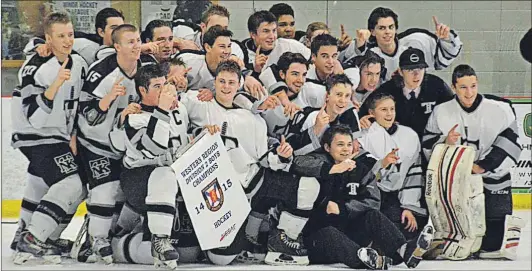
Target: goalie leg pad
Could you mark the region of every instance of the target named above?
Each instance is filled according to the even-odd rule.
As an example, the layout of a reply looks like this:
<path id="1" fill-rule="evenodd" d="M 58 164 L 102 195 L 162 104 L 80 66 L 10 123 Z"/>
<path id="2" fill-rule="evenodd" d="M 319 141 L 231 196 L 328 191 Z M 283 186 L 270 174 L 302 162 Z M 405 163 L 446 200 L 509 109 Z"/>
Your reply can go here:
<path id="1" fill-rule="evenodd" d="M 470 254 L 479 250 L 482 238 L 485 232 L 485 216 L 484 199 L 482 178 L 478 176 L 470 176 L 475 154 L 471 147 L 461 146 L 452 146 L 441 144 L 435 147 L 427 171 L 427 180 L 425 196 L 432 222 L 436 231 L 433 248 L 428 252 L 429 258 L 437 257 L 441 250 L 441 257 L 452 260 L 465 260 Z"/>
<path id="2" fill-rule="evenodd" d="M 504 228 L 504 234 L 501 246 L 499 250 L 490 252 L 485 251 L 481 251 L 479 257 L 485 259 L 499 259 L 516 260 L 517 256 L 517 247 L 518 249 L 521 233 L 521 229 L 525 227 L 526 221 L 519 217 L 511 215 L 506 215 L 505 219 Z"/>

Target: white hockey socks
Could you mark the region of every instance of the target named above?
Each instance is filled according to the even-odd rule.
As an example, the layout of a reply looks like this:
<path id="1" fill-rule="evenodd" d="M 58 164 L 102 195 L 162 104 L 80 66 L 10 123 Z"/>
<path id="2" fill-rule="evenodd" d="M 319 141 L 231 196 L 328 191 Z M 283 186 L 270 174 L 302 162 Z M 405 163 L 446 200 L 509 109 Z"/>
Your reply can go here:
<path id="1" fill-rule="evenodd" d="M 496 251 L 490 252 L 485 252 L 481 251 L 479 257 L 485 259 L 499 259 L 516 260 L 517 256 L 517 247 L 518 249 L 521 233 L 521 229 L 526 226 L 526 221 L 519 217 L 511 215 L 506 215 L 503 241 L 500 249 Z"/>

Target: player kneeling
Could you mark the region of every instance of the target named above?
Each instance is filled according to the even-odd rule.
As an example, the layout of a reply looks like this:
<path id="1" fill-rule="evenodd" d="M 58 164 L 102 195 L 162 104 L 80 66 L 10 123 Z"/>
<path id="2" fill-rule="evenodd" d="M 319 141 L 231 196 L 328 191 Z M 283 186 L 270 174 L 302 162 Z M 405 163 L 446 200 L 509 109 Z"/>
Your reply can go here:
<path id="1" fill-rule="evenodd" d="M 151 253 L 157 267 L 162 265 L 172 268 L 176 268 L 179 255 L 171 243 L 170 238 L 176 212 L 176 199 L 178 191 L 178 186 L 174 172 L 170 166 L 176 159 L 175 155 L 180 147 L 187 144 L 189 140 L 187 135 L 188 119 L 187 111 L 182 104 L 177 104 L 177 93 L 175 87 L 171 84 L 167 84 L 165 71 L 158 65 L 148 65 L 139 69 L 135 77 L 135 83 L 138 95 L 142 98 L 140 107 L 132 105 L 125 109 L 129 112 L 124 122 L 122 142 L 119 137 L 112 137 L 113 145 L 116 149 L 125 151 L 123 162 L 123 170 L 120 177 L 120 184 L 128 205 L 134 210 L 143 215 L 147 222 L 147 229 L 151 234 Z"/>
<path id="2" fill-rule="evenodd" d="M 515 260 L 520 236 L 520 230 L 526 223 L 520 218 L 512 215 L 511 175 L 510 170 L 518 159 L 521 151 L 515 116 L 511 105 L 508 101 L 489 95 L 479 95 L 477 87 L 477 78 L 474 70 L 469 65 L 460 65 L 455 68 L 452 78 L 452 87 L 456 94 L 454 99 L 437 106 L 430 117 L 423 138 L 423 147 L 425 154 L 430 160 L 427 171 L 426 196 L 430 214 L 436 230 L 435 246 L 429 255 L 436 258 L 440 253 L 443 258 L 454 260 L 462 260 L 480 250 L 480 258 L 498 258 Z"/>

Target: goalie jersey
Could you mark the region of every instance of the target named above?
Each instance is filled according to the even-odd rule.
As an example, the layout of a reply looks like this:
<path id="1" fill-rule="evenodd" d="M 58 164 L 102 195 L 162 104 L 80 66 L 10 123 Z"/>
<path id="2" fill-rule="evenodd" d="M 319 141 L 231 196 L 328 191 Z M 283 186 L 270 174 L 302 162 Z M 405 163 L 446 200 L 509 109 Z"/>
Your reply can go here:
<path id="1" fill-rule="evenodd" d="M 189 138 L 187 134 L 188 124 L 188 115 L 186 107 L 181 102 L 178 108 L 168 112 L 154 106 L 147 106 L 141 103 L 141 108 L 142 112 L 138 114 L 129 114 L 126 118 L 122 135 L 125 142 L 125 154 L 123 160 L 124 167 L 129 169 L 148 165 L 163 166 L 170 166 L 177 158 L 175 156 L 181 146 L 186 146 L 189 142 Z"/>
<path id="2" fill-rule="evenodd" d="M 458 35 L 452 29 L 450 32 L 450 41 L 439 40 L 436 35 L 424 29 L 413 28 L 405 31 L 397 35 L 396 41 L 396 51 L 391 55 L 382 52 L 375 42 L 367 41 L 363 47 L 357 48 L 353 41 L 348 48 L 340 53 L 339 59 L 344 62 L 358 55 L 364 55 L 367 49 L 373 51 L 385 60 L 385 81 L 391 80 L 392 75 L 399 67 L 399 58 L 402 52 L 411 47 L 419 49 L 423 51 L 428 67 L 427 71 L 441 70 L 450 66 L 456 57 L 460 54 L 462 47 L 462 43 Z"/>
<path id="3" fill-rule="evenodd" d="M 69 54 L 69 60 L 66 66 L 71 72 L 70 80 L 65 81 L 57 92 L 53 100 L 48 100 L 43 93 L 51 86 L 56 79 L 62 64 L 53 54 L 47 57 L 41 57 L 37 54 L 32 54 L 24 63 L 18 73 L 19 84 L 14 90 L 11 102 L 13 135 L 11 145 L 15 148 L 33 146 L 44 144 L 64 143 L 70 141 L 71 135 L 75 133 L 74 129 L 79 97 L 87 69 L 87 65 L 84 59 L 78 54 Z"/>
<path id="4" fill-rule="evenodd" d="M 253 114 L 248 110 L 235 106 L 232 108 L 227 108 L 217 102 L 216 99 L 206 102 L 199 101 L 197 98 L 198 92 L 189 90 L 181 95 L 181 103 L 186 105 L 190 121 L 192 127 L 202 128 L 206 125 L 218 125 L 221 129 L 222 140 L 224 143 L 236 172 L 244 188 L 252 190 L 248 186 L 251 181 L 260 169 L 259 161 L 263 156 L 267 154 L 267 165 L 274 170 L 283 169 L 288 166 L 281 162 L 278 156 L 268 151 L 268 145 L 267 130 L 265 122 L 260 116 Z"/>
<path id="5" fill-rule="evenodd" d="M 463 108 L 457 98 L 436 106 L 428 121 L 422 143 L 423 151 L 428 160 L 434 146 L 439 143 L 444 143 L 448 132 L 454 125 L 459 124 L 455 131 L 461 134 L 461 138 L 459 144 L 473 147 L 476 151 L 474 163 L 486 170 L 482 175 L 485 190 L 497 191 L 511 187 L 511 177 L 510 170 L 517 162 L 522 150 L 518 134 L 516 118 L 510 102 L 494 96 L 478 94 L 476 100 L 470 108 Z"/>
<path id="6" fill-rule="evenodd" d="M 374 121 L 368 130 L 362 130 L 361 137 L 357 139 L 363 149 L 369 152 L 380 160 L 384 159 L 393 149 L 398 149 L 397 154 L 399 160 L 397 164 L 391 164 L 386 172 L 381 171 L 380 181 L 376 184 L 383 192 L 393 192 L 398 191 L 399 200 L 402 208 L 410 210 L 423 215 L 427 214 L 427 210 L 421 207 L 420 202 L 422 191 L 423 180 L 420 155 L 421 147 L 415 131 L 408 127 L 401 125 L 394 125 L 387 130 Z"/>
<path id="7" fill-rule="evenodd" d="M 79 128 L 78 135 L 79 143 L 92 152 L 96 154 L 120 160 L 121 156 L 113 151 L 109 138 L 109 134 L 114 126 L 118 124 L 122 110 L 127 107 L 129 103 L 138 102 L 139 98 L 135 88 L 134 77 L 128 77 L 119 66 L 117 60 L 117 55 L 115 54 L 96 62 L 91 66 L 81 92 L 78 123 Z M 118 96 L 111 104 L 107 111 L 102 111 L 99 106 L 99 103 L 102 98 L 112 91 L 113 85 L 122 78 L 123 79 L 120 84 L 126 88 L 126 94 L 122 96 Z M 141 61 L 137 60 L 137 67 L 141 67 Z"/>

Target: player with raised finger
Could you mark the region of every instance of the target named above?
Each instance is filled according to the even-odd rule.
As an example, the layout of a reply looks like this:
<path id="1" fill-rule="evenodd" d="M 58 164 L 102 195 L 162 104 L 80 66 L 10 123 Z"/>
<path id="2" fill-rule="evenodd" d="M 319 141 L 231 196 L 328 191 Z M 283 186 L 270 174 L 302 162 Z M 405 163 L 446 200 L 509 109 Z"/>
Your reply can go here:
<path id="1" fill-rule="evenodd" d="M 416 238 L 427 222 L 427 211 L 421 204 L 423 180 L 420 155 L 421 147 L 416 133 L 409 127 L 395 123 L 395 102 L 392 96 L 384 93 L 370 96 L 367 101 L 369 108 L 369 113 L 377 120 L 367 129 L 362 129 L 361 137 L 357 139 L 360 143 L 362 149 L 366 150 L 379 159 L 381 170 L 379 170 L 380 180 L 377 185 L 381 191 L 381 210 L 402 232 L 408 240 Z"/>
<path id="2" fill-rule="evenodd" d="M 341 61 L 345 61 L 355 56 L 365 54 L 366 50 L 371 50 L 380 56 L 385 59 L 386 75 L 385 80 L 389 80 L 399 67 L 399 57 L 403 51 L 410 47 L 420 49 L 425 55 L 428 66 L 428 71 L 439 70 L 449 67 L 462 50 L 462 43 L 457 33 L 448 26 L 439 22 L 435 16 L 432 17 L 435 28 L 434 32 L 429 30 L 417 28 L 411 28 L 399 33 L 397 32 L 399 27 L 398 16 L 395 12 L 388 8 L 378 7 L 372 11 L 368 19 L 368 25 L 367 29 L 361 29 L 357 30 L 355 41 L 345 50 L 338 56 Z"/>

